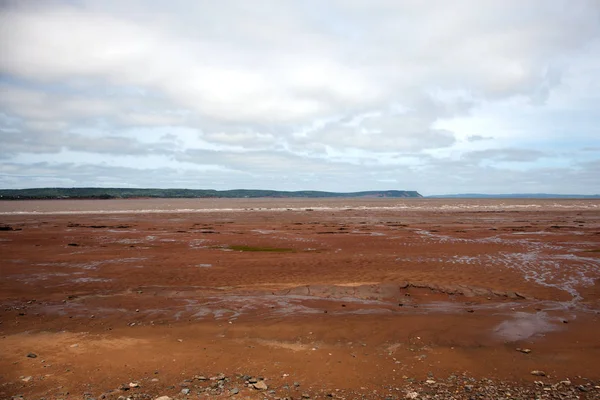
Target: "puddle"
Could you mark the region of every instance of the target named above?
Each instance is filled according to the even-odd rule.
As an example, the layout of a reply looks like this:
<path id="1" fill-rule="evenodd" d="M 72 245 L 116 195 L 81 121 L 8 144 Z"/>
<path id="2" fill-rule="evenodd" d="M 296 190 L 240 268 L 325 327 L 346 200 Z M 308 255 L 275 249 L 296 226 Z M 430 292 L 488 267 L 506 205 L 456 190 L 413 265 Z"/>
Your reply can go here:
<path id="1" fill-rule="evenodd" d="M 515 341 L 522 340 L 560 329 L 556 323 L 553 323 L 545 312 L 539 312 L 534 314 L 522 312 L 516 312 L 513 319 L 504 321 L 497 326 L 494 330 L 494 335 L 507 341 Z"/>

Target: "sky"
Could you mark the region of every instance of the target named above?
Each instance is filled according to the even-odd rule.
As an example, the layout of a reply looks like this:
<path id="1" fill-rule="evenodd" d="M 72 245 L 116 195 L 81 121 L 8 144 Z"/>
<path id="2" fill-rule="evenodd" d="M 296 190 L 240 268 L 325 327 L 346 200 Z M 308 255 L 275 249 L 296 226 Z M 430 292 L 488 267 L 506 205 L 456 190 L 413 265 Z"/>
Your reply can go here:
<path id="1" fill-rule="evenodd" d="M 221 1 L 145 0 L 1 0 L 0 5 L 0 188 L 57 187 L 133 187 L 355 191 L 392 189 L 416 190 L 425 195 L 456 193 L 523 193 L 600 194 L 600 0 L 306 0 L 225 0 Z"/>

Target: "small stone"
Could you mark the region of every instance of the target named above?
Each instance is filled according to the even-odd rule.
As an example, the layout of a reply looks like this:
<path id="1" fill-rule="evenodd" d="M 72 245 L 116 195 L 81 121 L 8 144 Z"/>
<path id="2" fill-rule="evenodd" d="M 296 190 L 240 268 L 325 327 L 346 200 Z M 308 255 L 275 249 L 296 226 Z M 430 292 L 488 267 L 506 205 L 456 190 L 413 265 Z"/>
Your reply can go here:
<path id="1" fill-rule="evenodd" d="M 27 356 L 29 358 L 37 358 L 37 354 L 33 353 L 28 353 Z"/>
<path id="2" fill-rule="evenodd" d="M 135 382 L 130 382 L 129 385 L 130 388 L 138 388 L 140 387 L 139 383 Z"/>
<path id="3" fill-rule="evenodd" d="M 151 382 L 157 382 L 160 380 L 158 378 L 155 378 L 151 379 Z"/>
<path id="4" fill-rule="evenodd" d="M 300 383 L 299 382 L 295 382 L 292 384 L 296 387 L 299 387 L 300 385 Z"/>
<path id="5" fill-rule="evenodd" d="M 408 392 L 405 397 L 407 399 L 417 399 L 419 395 L 418 394 L 417 392 L 411 391 L 413 392 Z"/>
<path id="6" fill-rule="evenodd" d="M 238 394 L 239 393 L 239 389 L 238 388 L 234 388 L 230 390 L 230 393 L 234 395 Z"/>
<path id="7" fill-rule="evenodd" d="M 546 376 L 546 373 L 543 371 L 537 370 L 533 370 L 532 372 L 531 370 L 531 375 L 538 376 Z"/>
<path id="8" fill-rule="evenodd" d="M 34 378 L 31 376 L 26 376 L 28 377 L 24 377 L 23 379 L 20 379 L 24 382 L 28 382 L 32 380 Z"/>
<path id="9" fill-rule="evenodd" d="M 436 381 L 432 379 L 429 379 L 425 381 L 426 384 L 431 385 L 436 383 Z"/>
<path id="10" fill-rule="evenodd" d="M 268 388 L 268 387 L 264 381 L 260 381 L 253 384 L 254 389 L 261 390 L 267 390 Z"/>
<path id="11" fill-rule="evenodd" d="M 77 348 L 78 346 L 78 344 L 73 344 L 69 346 L 72 348 Z"/>
<path id="12" fill-rule="evenodd" d="M 305 393 L 300 396 L 304 399 L 310 399 L 310 395 Z"/>
<path id="13" fill-rule="evenodd" d="M 168 396 L 159 396 L 161 397 L 158 397 L 154 400 L 173 400 Z"/>
<path id="14" fill-rule="evenodd" d="M 188 395 L 190 393 L 190 389 L 189 388 L 185 388 L 181 390 L 181 393 L 184 395 Z"/>
<path id="15" fill-rule="evenodd" d="M 522 353 L 527 354 L 531 353 L 531 350 L 527 348 L 517 348 L 516 351 L 518 351 Z"/>

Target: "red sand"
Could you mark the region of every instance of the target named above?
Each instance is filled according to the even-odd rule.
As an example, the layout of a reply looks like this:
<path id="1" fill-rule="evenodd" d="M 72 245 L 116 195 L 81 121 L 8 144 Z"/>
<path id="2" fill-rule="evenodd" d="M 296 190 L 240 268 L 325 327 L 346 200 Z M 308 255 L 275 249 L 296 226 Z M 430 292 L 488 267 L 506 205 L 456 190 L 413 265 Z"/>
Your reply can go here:
<path id="1" fill-rule="evenodd" d="M 400 200 L 242 199 L 238 200 L 156 200 L 0 202 L 0 224 L 14 229 L 0 231 L 1 277 L 0 399 L 20 393 L 28 397 L 80 397 L 87 392 L 95 396 L 131 381 L 144 381 L 146 391 L 157 395 L 178 393 L 180 380 L 197 374 L 236 373 L 265 376 L 273 386 L 300 382 L 307 391 L 350 389 L 365 393 L 403 387 L 407 378 L 425 380 L 429 372 L 438 378 L 463 373 L 526 385 L 540 378 L 530 375 L 530 370 L 543 370 L 553 379 L 600 379 L 598 334 L 600 327 L 600 201 L 508 200 Z M 531 348 L 529 355 L 514 350 L 518 348 Z M 39 357 L 26 358 L 31 351 Z"/>

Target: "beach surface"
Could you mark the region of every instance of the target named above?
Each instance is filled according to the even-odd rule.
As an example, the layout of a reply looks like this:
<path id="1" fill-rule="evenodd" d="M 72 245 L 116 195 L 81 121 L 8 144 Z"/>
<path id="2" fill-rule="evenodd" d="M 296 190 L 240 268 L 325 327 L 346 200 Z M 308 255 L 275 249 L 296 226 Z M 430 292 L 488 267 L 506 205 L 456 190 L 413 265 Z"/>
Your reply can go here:
<path id="1" fill-rule="evenodd" d="M 600 200 L 543 200 L 377 199 L 168 199 L 0 201 L 0 398 L 152 399 L 162 396 L 182 398 L 298 399 L 302 398 L 387 399 L 422 398 L 600 398 Z"/>

